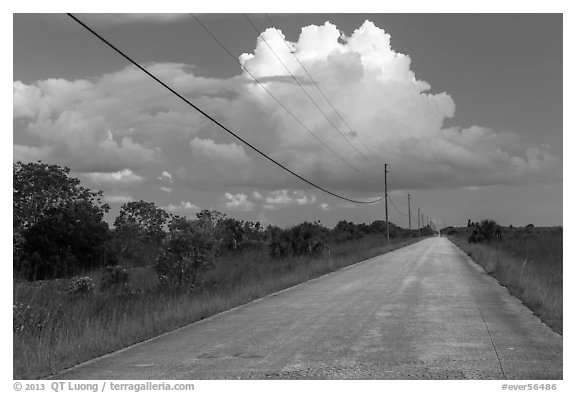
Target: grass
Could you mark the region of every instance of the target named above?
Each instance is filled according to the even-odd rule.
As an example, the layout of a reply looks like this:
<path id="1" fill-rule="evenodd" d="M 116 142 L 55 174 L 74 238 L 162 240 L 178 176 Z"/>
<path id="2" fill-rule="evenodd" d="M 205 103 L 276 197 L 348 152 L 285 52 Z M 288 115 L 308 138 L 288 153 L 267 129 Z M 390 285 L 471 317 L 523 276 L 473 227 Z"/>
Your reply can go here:
<path id="1" fill-rule="evenodd" d="M 97 291 L 90 295 L 71 297 L 65 290 L 68 280 L 58 280 L 30 283 L 14 283 L 14 302 L 24 305 L 13 312 L 19 316 L 23 329 L 13 334 L 13 379 L 31 379 L 45 377 L 72 366 L 202 319 L 220 312 L 310 279 L 417 241 L 415 238 L 392 240 L 390 245 L 383 245 L 382 236 L 368 236 L 362 239 L 331 246 L 331 256 L 314 259 L 302 257 L 271 260 L 265 250 L 253 250 L 227 255 L 218 259 L 216 267 L 202 275 L 195 290 L 191 292 L 159 291 L 156 273 L 149 267 L 130 270 L 130 291 L 115 293 Z M 102 272 L 95 272 L 90 275 L 98 285 Z"/>
<path id="2" fill-rule="evenodd" d="M 485 271 L 493 276 L 514 295 L 518 298 L 556 332 L 562 334 L 563 330 L 563 250 L 562 227 L 553 228 L 512 228 L 504 230 L 502 240 L 485 243 L 468 244 L 467 240 L 470 231 L 466 228 L 459 229 L 450 236 L 451 240 L 483 267 Z"/>

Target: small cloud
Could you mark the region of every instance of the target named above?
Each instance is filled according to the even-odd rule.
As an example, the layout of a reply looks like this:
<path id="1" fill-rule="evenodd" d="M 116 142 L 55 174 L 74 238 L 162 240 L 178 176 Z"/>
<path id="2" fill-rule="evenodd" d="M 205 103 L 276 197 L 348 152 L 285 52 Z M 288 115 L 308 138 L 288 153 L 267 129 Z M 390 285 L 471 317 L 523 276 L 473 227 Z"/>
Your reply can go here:
<path id="1" fill-rule="evenodd" d="M 269 192 L 265 199 L 265 204 L 263 207 L 268 210 L 275 210 L 276 208 L 289 206 L 292 205 L 305 205 L 314 204 L 317 199 L 315 195 L 306 195 L 303 191 L 299 190 L 290 191 L 285 189 L 283 190 L 278 190 Z"/>
<path id="2" fill-rule="evenodd" d="M 162 208 L 168 212 L 182 212 L 197 211 L 202 210 L 197 206 L 188 201 L 181 201 L 179 205 L 170 204 L 166 206 L 162 207 Z"/>
<path id="3" fill-rule="evenodd" d="M 170 193 L 172 192 L 172 188 L 161 186 L 160 188 L 163 192 Z"/>
<path id="4" fill-rule="evenodd" d="M 254 208 L 254 204 L 248 200 L 248 195 L 241 193 L 233 194 L 226 192 L 224 195 L 224 199 L 226 200 L 225 205 L 227 209 L 241 211 L 252 211 Z"/>
<path id="5" fill-rule="evenodd" d="M 296 203 L 299 205 L 303 205 L 314 204 L 316 201 L 316 196 L 314 195 L 307 196 L 301 191 L 295 191 L 294 193 L 296 197 L 295 198 Z"/>
<path id="6" fill-rule="evenodd" d="M 328 203 L 320 203 L 319 206 L 320 209 L 326 211 L 330 210 L 330 207 Z"/>
<path id="7" fill-rule="evenodd" d="M 131 196 L 117 195 L 107 195 L 109 196 L 104 196 L 104 201 L 108 203 L 117 204 L 122 204 L 134 201 L 133 197 Z"/>
<path id="8" fill-rule="evenodd" d="M 215 141 L 211 139 L 203 139 L 196 137 L 190 141 L 190 147 L 192 152 L 205 157 L 209 159 L 220 160 L 237 164 L 244 164 L 250 161 L 250 159 L 246 154 L 243 147 L 234 143 L 225 144 L 227 143 L 219 144 L 215 143 Z"/>
<path id="9" fill-rule="evenodd" d="M 135 174 L 129 169 L 124 169 L 117 172 L 100 172 L 84 173 L 84 176 L 94 183 L 102 184 L 103 183 L 131 184 L 144 182 L 142 181 L 146 180 L 141 176 Z"/>
<path id="10" fill-rule="evenodd" d="M 171 174 L 167 171 L 163 171 L 161 175 L 161 176 L 158 177 L 159 180 L 166 181 L 170 183 L 174 182 L 173 181 L 173 178 Z"/>
<path id="11" fill-rule="evenodd" d="M 256 190 L 253 193 L 253 195 L 254 199 L 258 200 L 262 200 L 263 198 L 262 194 Z"/>

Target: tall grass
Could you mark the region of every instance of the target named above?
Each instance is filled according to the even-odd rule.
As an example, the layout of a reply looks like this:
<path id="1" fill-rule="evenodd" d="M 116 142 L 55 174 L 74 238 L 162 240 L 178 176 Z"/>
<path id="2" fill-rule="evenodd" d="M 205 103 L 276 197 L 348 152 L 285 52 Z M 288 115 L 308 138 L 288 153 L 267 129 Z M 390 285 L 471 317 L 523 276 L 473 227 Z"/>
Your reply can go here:
<path id="1" fill-rule="evenodd" d="M 68 280 L 56 280 L 39 283 L 14 283 L 14 301 L 24 305 L 24 310 L 18 315 L 25 315 L 23 329 L 15 332 L 13 341 L 14 379 L 29 379 L 43 377 L 85 361 L 199 320 L 271 293 L 377 255 L 414 242 L 419 239 L 396 240 L 386 247 L 381 236 L 368 236 L 362 239 L 332 246 L 330 256 L 314 259 L 303 257 L 274 260 L 269 258 L 266 250 L 253 250 L 226 255 L 218 259 L 216 267 L 199 277 L 196 288 L 192 291 L 162 291 L 158 289 L 157 277 L 151 267 L 132 270 L 130 276 L 130 290 L 117 293 L 98 291 L 94 294 L 71 297 L 65 290 Z M 90 275 L 97 283 L 100 278 L 101 272 L 96 272 Z"/>
<path id="2" fill-rule="evenodd" d="M 563 251 L 562 228 L 523 228 L 521 229 L 506 229 L 502 240 L 485 244 L 481 243 L 471 244 L 467 242 L 466 232 L 452 235 L 450 239 L 462 249 L 484 268 L 486 272 L 492 275 L 514 295 L 518 298 L 556 332 L 562 334 L 563 330 Z"/>

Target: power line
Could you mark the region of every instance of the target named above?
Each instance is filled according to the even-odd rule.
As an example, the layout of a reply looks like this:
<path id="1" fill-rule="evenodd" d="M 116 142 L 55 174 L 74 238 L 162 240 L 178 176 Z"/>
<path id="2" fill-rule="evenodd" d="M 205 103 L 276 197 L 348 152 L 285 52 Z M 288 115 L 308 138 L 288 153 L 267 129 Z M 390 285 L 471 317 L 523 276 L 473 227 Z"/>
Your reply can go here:
<path id="1" fill-rule="evenodd" d="M 267 155 L 212 117 L 172 88 L 144 68 L 138 63 L 79 19 L 71 13 L 67 13 L 67 15 L 88 31 L 107 45 L 147 75 L 179 98 L 225 131 L 268 160 L 306 183 L 324 192 L 340 199 L 355 203 L 370 204 L 379 202 L 383 197 L 379 199 L 371 201 L 360 201 L 341 196 L 322 187 L 301 176 Z"/>
<path id="2" fill-rule="evenodd" d="M 336 114 L 342 122 L 348 129 L 352 133 L 356 133 L 349 125 L 343 117 L 335 107 L 316 81 L 314 79 L 310 73 L 294 52 L 285 39 L 280 33 L 276 27 L 275 30 L 280 38 L 281 38 L 293 56 L 307 75 L 312 83 Z M 378 158 L 379 164 L 385 164 L 385 162 L 365 144 L 359 136 L 357 136 L 357 140 L 363 145 L 366 150 L 370 152 L 373 156 Z M 278 25 L 271 19 L 270 15 L 266 13 L 265 15 L 273 27 Z"/>
<path id="3" fill-rule="evenodd" d="M 319 137 L 314 133 L 292 112 L 267 88 L 248 70 L 219 38 L 197 17 L 193 13 L 191 15 L 198 23 L 221 47 L 225 52 L 239 64 L 241 68 L 249 74 L 265 91 L 269 95 L 297 122 L 313 137 L 317 140 L 327 149 L 348 166 L 361 175 L 373 181 L 377 180 L 361 171 L 342 157 Z"/>
<path id="4" fill-rule="evenodd" d="M 346 138 L 345 134 L 340 131 L 333 122 L 326 114 L 318 104 L 306 90 L 298 79 L 294 75 L 289 69 L 276 52 L 260 32 L 248 16 L 247 14 L 243 14 L 245 18 L 255 31 L 257 32 L 273 54 L 296 83 L 303 92 L 314 105 L 317 109 L 340 136 L 342 136 L 347 143 L 363 157 L 367 160 L 369 160 L 364 153 L 363 153 L 354 145 Z"/>

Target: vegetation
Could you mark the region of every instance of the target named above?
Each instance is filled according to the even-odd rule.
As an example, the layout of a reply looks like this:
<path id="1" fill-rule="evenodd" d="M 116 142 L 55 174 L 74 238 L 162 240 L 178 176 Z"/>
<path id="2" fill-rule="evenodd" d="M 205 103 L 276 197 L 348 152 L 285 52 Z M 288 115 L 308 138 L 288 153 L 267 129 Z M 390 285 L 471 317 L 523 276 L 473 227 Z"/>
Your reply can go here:
<path id="1" fill-rule="evenodd" d="M 531 224 L 524 228 L 517 228 L 511 227 L 502 229 L 493 221 L 484 221 L 479 225 L 470 225 L 466 228 L 444 228 L 443 233 L 449 235 L 451 240 L 483 267 L 487 273 L 492 275 L 514 295 L 520 299 L 537 315 L 556 332 L 563 333 L 563 250 L 562 227 L 538 228 Z M 485 233 L 489 228 L 492 233 Z M 496 236 L 499 230 L 500 235 Z"/>
<path id="2" fill-rule="evenodd" d="M 15 275 L 33 280 L 61 277 L 69 277 L 81 271 L 101 265 L 106 261 L 106 250 L 105 245 L 108 238 L 108 226 L 103 220 L 103 216 L 109 209 L 108 205 L 101 203 L 102 192 L 94 192 L 81 186 L 79 180 L 69 176 L 69 169 L 40 163 L 23 164 L 19 161 L 13 167 L 13 227 L 14 253 L 13 268 Z"/>
<path id="3" fill-rule="evenodd" d="M 324 228 L 319 222 L 305 223 L 286 229 L 236 220 L 214 210 L 203 210 L 193 219 L 168 214 L 153 203 L 144 201 L 130 202 L 122 206 L 111 230 L 102 218 L 110 207 L 100 202 L 102 191 L 95 192 L 80 186 L 80 181 L 69 176 L 69 169 L 41 163 L 23 164 L 14 164 L 14 305 L 13 311 L 14 379 L 42 377 L 81 362 L 140 341 L 268 294 L 412 242 L 433 232 L 430 227 L 410 231 L 390 224 L 391 245 L 384 246 L 385 223 L 359 224 L 342 221 L 333 229 Z"/>

